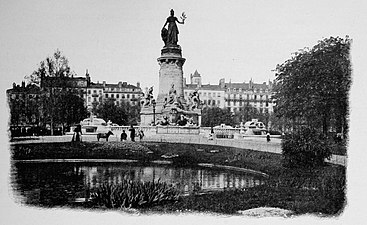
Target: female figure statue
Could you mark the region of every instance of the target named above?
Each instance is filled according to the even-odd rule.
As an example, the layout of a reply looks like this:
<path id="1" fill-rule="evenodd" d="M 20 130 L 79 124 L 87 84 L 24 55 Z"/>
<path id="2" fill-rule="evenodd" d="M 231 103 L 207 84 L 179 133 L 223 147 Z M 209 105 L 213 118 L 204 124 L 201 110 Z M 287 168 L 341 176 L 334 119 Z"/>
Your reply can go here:
<path id="1" fill-rule="evenodd" d="M 174 15 L 174 10 L 172 9 L 171 8 L 170 15 L 171 13 L 170 17 L 168 17 L 162 29 L 162 33 L 161 33 L 163 41 L 164 41 L 166 46 L 169 45 L 177 45 L 178 40 L 178 36 L 179 32 L 178 29 L 176 22 L 182 24 L 184 24 L 186 17 L 184 13 L 182 13 L 181 20 L 182 18 L 182 22 L 179 21 Z M 168 24 L 168 30 L 164 27 Z"/>

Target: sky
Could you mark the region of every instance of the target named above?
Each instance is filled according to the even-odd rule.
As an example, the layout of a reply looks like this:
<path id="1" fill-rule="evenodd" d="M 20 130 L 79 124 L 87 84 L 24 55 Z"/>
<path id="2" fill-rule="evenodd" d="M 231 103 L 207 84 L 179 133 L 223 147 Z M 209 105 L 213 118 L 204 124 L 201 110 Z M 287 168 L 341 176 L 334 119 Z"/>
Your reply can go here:
<path id="1" fill-rule="evenodd" d="M 366 122 L 365 89 L 367 85 L 365 77 L 367 44 L 367 7 L 363 0 L 310 0 L 306 1 L 286 0 L 267 1 L 263 0 L 199 0 L 178 1 L 168 0 L 145 1 L 139 0 L 64 0 L 60 1 L 44 0 L 0 0 L 0 73 L 2 78 L 0 85 L 4 97 L 0 103 L 6 105 L 5 90 L 11 88 L 14 81 L 18 84 L 28 75 L 38 68 L 39 64 L 58 49 L 68 58 L 72 70 L 79 76 L 84 76 L 87 68 L 93 82 L 102 81 L 112 84 L 122 80 L 132 84 L 140 82 L 142 87 L 155 86 L 155 93 L 158 88 L 159 66 L 157 62 L 163 43 L 160 36 L 160 32 L 171 9 L 174 9 L 177 17 L 183 12 L 188 16 L 184 24 L 178 24 L 179 34 L 179 44 L 186 62 L 183 67 L 184 77 L 188 78 L 196 69 L 201 74 L 203 83 L 217 84 L 221 78 L 235 82 L 248 82 L 251 78 L 256 82 L 264 82 L 276 78 L 272 70 L 279 64 L 290 58 L 293 53 L 305 47 L 313 47 L 319 40 L 333 36 L 344 37 L 348 35 L 353 39 L 352 48 L 353 82 L 351 94 L 351 115 L 350 148 L 353 149 L 348 166 L 348 174 L 358 174 L 365 169 L 366 152 L 360 143 L 367 134 L 365 127 Z M 29 218 L 37 220 L 37 224 L 46 224 L 67 223 L 70 215 L 75 223 L 82 224 L 86 221 L 90 224 L 98 224 L 109 221 L 111 215 L 99 216 L 89 212 L 82 217 L 76 212 L 63 213 L 57 210 L 45 214 L 42 210 L 32 209 L 10 210 L 18 207 L 11 201 L 0 201 L 0 208 L 6 208 L 7 218 L 10 224 L 20 224 Z M 356 208 L 351 199 L 358 198 L 367 184 L 365 179 L 355 179 L 348 179 L 348 207 L 358 210 L 348 210 L 343 218 L 361 218 L 365 215 L 360 208 Z M 0 169 L 2 181 L 8 179 L 8 160 L 0 163 L 6 169 Z M 1 194 L 9 197 L 6 184 L 0 187 Z M 6 134 L 7 120 L 3 119 L 1 133 Z M 6 107 L 2 107 L 4 119 L 9 114 Z M 9 146 L 7 136 L 2 141 L 3 146 Z M 160 220 L 155 217 L 150 222 L 160 225 Z M 145 218 L 133 218 L 133 224 Z M 312 219 L 303 224 L 320 222 Z M 2 159 L 9 159 L 6 150 L 4 155 Z M 357 157 L 353 157 L 354 150 L 359 153 Z M 336 222 L 321 220 L 321 223 Z"/>
<path id="2" fill-rule="evenodd" d="M 175 10 L 175 14 L 178 19 L 182 12 L 186 12 L 187 18 L 184 25 L 179 24 L 179 40 L 186 63 L 183 67 L 184 77 L 188 78 L 196 69 L 201 74 L 203 83 L 218 84 L 220 77 L 233 82 L 247 82 L 252 78 L 256 83 L 275 79 L 273 68 L 290 58 L 292 53 L 304 47 L 311 47 L 324 37 L 350 35 L 353 39 L 353 33 L 360 13 L 348 2 L 338 1 L 338 7 L 329 6 L 332 1 L 265 1 L 261 0 L 233 1 L 122 1 L 72 0 L 54 1 L 2 1 L 0 20 L 2 49 L 0 53 L 0 72 L 7 77 L 7 85 L 10 89 L 13 82 L 19 83 L 28 75 L 38 68 L 39 64 L 58 49 L 68 58 L 72 70 L 79 76 L 84 76 L 87 68 L 94 82 L 105 80 L 108 84 L 123 81 L 133 84 L 140 82 L 142 87 L 153 86 L 158 89 L 159 66 L 157 62 L 163 43 L 160 36 L 160 31 L 163 26 L 171 8 Z"/>

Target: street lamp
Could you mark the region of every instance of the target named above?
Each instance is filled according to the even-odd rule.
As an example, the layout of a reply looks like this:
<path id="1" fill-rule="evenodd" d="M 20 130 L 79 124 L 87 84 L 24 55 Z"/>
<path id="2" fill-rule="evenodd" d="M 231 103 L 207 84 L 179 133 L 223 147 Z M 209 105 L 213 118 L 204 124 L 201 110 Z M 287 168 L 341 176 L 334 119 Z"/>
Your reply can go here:
<path id="1" fill-rule="evenodd" d="M 155 112 L 156 102 L 153 98 L 152 100 L 153 112 L 153 126 L 155 126 Z"/>

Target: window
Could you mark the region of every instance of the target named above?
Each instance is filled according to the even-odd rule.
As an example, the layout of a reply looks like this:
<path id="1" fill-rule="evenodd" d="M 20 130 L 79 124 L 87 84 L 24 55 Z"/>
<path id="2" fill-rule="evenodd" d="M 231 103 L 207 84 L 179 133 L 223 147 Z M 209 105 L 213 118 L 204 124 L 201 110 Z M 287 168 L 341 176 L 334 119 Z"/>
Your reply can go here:
<path id="1" fill-rule="evenodd" d="M 133 93 L 132 96 L 133 100 L 135 97 L 135 95 Z"/>
<path id="2" fill-rule="evenodd" d="M 203 96 L 206 96 L 207 93 L 205 92 L 204 91 Z"/>
<path id="3" fill-rule="evenodd" d="M 119 98 L 119 94 L 116 94 L 116 98 Z"/>
<path id="4" fill-rule="evenodd" d="M 213 93 L 213 97 L 216 97 L 216 93 Z"/>
<path id="5" fill-rule="evenodd" d="M 95 96 L 93 100 L 95 103 L 97 100 L 97 98 Z"/>
<path id="6" fill-rule="evenodd" d="M 91 100 L 91 97 L 88 97 L 88 102 L 92 101 Z"/>
<path id="7" fill-rule="evenodd" d="M 93 90 L 93 93 L 97 93 L 97 90 Z"/>
<path id="8" fill-rule="evenodd" d="M 207 100 L 204 100 L 204 105 L 208 104 L 207 103 Z"/>
<path id="9" fill-rule="evenodd" d="M 126 94 L 128 95 L 125 97 L 130 98 L 130 94 Z"/>
<path id="10" fill-rule="evenodd" d="M 108 98 L 108 94 L 105 94 L 105 97 Z"/>
<path id="11" fill-rule="evenodd" d="M 91 90 L 88 90 L 88 94 L 91 94 Z"/>
<path id="12" fill-rule="evenodd" d="M 220 105 L 220 100 L 217 100 L 217 105 Z"/>
<path id="13" fill-rule="evenodd" d="M 211 93 L 209 91 L 208 96 L 209 97 L 211 97 Z"/>
<path id="14" fill-rule="evenodd" d="M 114 98 L 114 94 L 111 94 L 111 98 Z"/>
<path id="15" fill-rule="evenodd" d="M 257 95 L 255 93 L 254 97 L 255 101 L 257 99 Z"/>
<path id="16" fill-rule="evenodd" d="M 111 91 L 114 91 L 114 88 L 111 88 Z"/>

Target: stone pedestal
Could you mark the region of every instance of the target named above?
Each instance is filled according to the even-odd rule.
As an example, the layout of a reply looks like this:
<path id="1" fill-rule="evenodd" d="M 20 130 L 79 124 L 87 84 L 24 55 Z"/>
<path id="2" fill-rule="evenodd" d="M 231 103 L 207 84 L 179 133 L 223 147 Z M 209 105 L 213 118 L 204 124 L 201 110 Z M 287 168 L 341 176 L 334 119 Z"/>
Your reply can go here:
<path id="1" fill-rule="evenodd" d="M 157 60 L 160 66 L 159 75 L 159 90 L 157 100 L 157 104 L 164 103 L 173 84 L 175 89 L 177 93 L 177 97 L 184 102 L 183 79 L 183 66 L 186 59 L 182 58 L 181 48 L 178 44 L 177 46 L 164 47 L 161 51 L 161 56 Z"/>
<path id="2" fill-rule="evenodd" d="M 142 107 L 141 114 L 141 126 L 151 125 L 155 117 L 155 123 L 164 121 L 168 121 L 173 126 L 179 118 L 183 115 L 188 118 L 192 118 L 194 123 L 200 126 L 201 122 L 201 109 L 191 110 L 187 109 L 186 102 L 184 98 L 183 81 L 183 67 L 185 60 L 182 56 L 181 46 L 177 45 L 165 46 L 161 51 L 161 56 L 157 60 L 160 66 L 159 75 L 159 89 L 155 109 L 152 105 Z M 172 96 L 172 90 L 176 93 Z"/>

